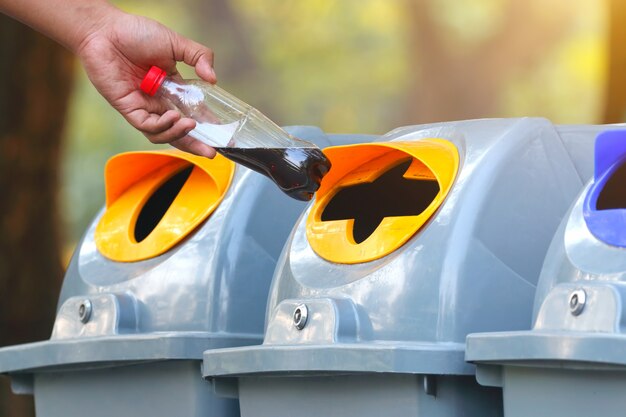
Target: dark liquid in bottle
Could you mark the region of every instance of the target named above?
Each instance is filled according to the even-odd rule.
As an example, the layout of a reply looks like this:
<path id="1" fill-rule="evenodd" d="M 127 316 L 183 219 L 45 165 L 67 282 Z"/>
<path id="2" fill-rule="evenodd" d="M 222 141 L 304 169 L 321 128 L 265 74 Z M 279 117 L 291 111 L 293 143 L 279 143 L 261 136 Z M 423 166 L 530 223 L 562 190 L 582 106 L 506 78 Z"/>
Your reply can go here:
<path id="1" fill-rule="evenodd" d="M 298 200 L 308 201 L 312 198 L 315 191 L 319 188 L 322 177 L 330 170 L 330 162 L 318 148 L 236 148 L 222 147 L 214 149 L 224 156 L 238 163 L 269 177 L 289 196 Z"/>

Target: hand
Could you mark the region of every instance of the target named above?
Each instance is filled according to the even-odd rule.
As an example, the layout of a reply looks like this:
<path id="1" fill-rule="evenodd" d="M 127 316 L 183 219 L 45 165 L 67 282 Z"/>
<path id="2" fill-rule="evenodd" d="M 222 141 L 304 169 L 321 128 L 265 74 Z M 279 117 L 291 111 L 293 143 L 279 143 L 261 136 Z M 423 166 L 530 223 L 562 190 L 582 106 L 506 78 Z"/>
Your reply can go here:
<path id="1" fill-rule="evenodd" d="M 139 90 L 139 85 L 151 66 L 155 65 L 166 70 L 169 75 L 177 76 L 176 63 L 182 61 L 193 67 L 200 78 L 212 83 L 217 82 L 213 67 L 213 51 L 176 33 L 157 22 L 147 18 L 128 14 L 117 10 L 113 14 L 102 19 L 80 44 L 76 51 L 92 83 L 107 101 L 133 126 L 142 132 L 153 143 L 169 143 L 179 149 L 199 155 L 211 158 L 215 156 L 215 149 L 186 135 L 195 127 L 195 120 L 183 117 L 176 111 L 167 109 L 157 97 L 150 97 Z"/>

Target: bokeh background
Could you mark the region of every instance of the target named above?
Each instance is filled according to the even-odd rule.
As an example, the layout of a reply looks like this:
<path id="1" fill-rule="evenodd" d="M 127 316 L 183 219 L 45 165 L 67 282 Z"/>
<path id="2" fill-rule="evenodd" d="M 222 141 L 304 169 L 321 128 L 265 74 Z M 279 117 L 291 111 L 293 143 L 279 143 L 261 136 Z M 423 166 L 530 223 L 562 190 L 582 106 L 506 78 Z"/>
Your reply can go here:
<path id="1" fill-rule="evenodd" d="M 253 105 L 282 125 L 316 125 L 329 132 L 381 134 L 398 126 L 468 118 L 542 116 L 560 124 L 614 123 L 624 120 L 626 99 L 626 1 L 614 0 L 185 0 L 170 2 L 149 0 L 113 1 L 124 10 L 153 18 L 215 49 L 219 85 Z M 77 61 L 65 50 L 13 20 L 0 15 L 0 346 L 49 338 L 62 273 L 83 230 L 104 202 L 102 173 L 106 159 L 119 152 L 154 147 L 140 134 L 131 128 L 94 90 Z M 6 377 L 0 381 L 0 416 L 33 416 L 32 398 L 10 395 Z M 184 76 L 193 78 L 193 71 L 180 67 Z"/>

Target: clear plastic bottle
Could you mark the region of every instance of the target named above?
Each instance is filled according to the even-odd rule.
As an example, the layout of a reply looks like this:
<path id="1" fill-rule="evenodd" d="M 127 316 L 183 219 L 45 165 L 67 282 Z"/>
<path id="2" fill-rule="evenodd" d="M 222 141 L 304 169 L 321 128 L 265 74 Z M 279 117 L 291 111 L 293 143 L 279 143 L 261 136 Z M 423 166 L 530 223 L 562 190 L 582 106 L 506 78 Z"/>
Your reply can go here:
<path id="1" fill-rule="evenodd" d="M 143 80 L 141 86 L 142 91 L 150 95 L 157 94 L 181 114 L 196 121 L 196 127 L 188 135 L 215 148 L 217 152 L 232 160 L 269 177 L 287 194 L 296 199 L 306 201 L 310 200 L 319 187 L 322 178 L 330 168 L 330 163 L 320 149 L 313 144 L 296 138 L 290 135 L 258 111 L 215 85 L 199 80 L 176 80 L 166 76 L 166 72 L 157 67 L 153 66 Z"/>

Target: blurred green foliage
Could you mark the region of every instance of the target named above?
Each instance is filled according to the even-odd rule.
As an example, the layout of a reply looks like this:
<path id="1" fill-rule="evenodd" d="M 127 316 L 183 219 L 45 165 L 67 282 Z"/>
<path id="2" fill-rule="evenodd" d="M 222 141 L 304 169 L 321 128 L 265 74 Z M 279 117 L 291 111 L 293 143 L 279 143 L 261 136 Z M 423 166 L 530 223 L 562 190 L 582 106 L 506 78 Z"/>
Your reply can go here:
<path id="1" fill-rule="evenodd" d="M 317 125 L 329 132 L 356 133 L 381 133 L 411 121 L 402 118 L 409 95 L 415 93 L 408 86 L 421 68 L 409 67 L 409 56 L 419 53 L 406 28 L 413 24 L 406 0 L 312 0 L 308 1 L 252 0 L 184 0 L 180 2 L 120 1 L 114 2 L 127 11 L 148 16 L 213 48 L 216 54 L 216 69 L 220 85 L 256 107 L 282 125 Z M 592 0 L 577 0 L 569 2 L 533 2 L 534 7 L 544 7 L 547 14 L 574 10 L 565 35 L 546 52 L 539 65 L 517 69 L 500 93 L 498 111 L 484 117 L 544 116 L 558 123 L 594 123 L 600 110 L 606 62 L 605 3 Z M 67 224 L 68 247 L 73 245 L 104 201 L 102 173 L 106 159 L 118 152 L 155 147 L 133 129 L 102 99 L 79 68 L 67 129 L 62 197 Z M 467 50 L 498 33 L 504 2 L 500 0 L 430 0 L 431 18 L 445 35 L 447 47 Z M 193 78 L 193 70 L 180 68 L 184 76 Z M 428 60 L 429 56 L 419 56 L 419 60 Z"/>

